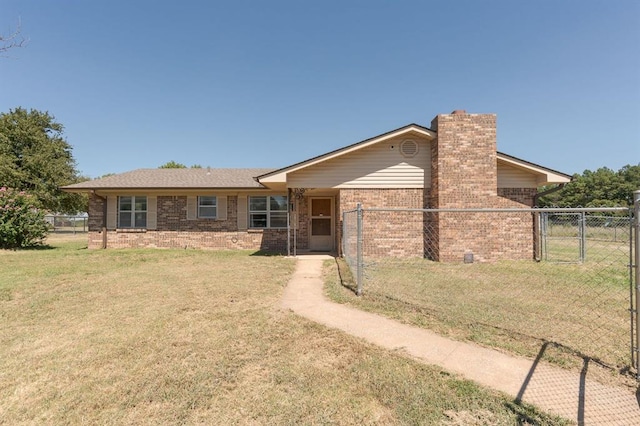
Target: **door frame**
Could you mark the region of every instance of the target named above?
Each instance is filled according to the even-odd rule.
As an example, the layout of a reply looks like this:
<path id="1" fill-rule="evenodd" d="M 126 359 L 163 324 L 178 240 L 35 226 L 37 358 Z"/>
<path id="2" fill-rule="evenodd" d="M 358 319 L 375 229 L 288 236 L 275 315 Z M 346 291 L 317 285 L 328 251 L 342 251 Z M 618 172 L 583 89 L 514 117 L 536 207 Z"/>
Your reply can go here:
<path id="1" fill-rule="evenodd" d="M 335 196 L 309 196 L 308 209 L 308 214 L 309 220 L 308 227 L 309 231 L 308 236 L 309 239 L 308 244 L 309 250 L 327 251 L 330 252 L 334 251 L 335 247 Z M 312 223 L 313 219 L 326 218 L 326 216 L 313 216 L 312 211 L 313 199 L 330 199 L 330 237 L 330 243 L 327 248 L 322 247 L 317 249 L 317 245 L 314 245 L 314 240 Z"/>

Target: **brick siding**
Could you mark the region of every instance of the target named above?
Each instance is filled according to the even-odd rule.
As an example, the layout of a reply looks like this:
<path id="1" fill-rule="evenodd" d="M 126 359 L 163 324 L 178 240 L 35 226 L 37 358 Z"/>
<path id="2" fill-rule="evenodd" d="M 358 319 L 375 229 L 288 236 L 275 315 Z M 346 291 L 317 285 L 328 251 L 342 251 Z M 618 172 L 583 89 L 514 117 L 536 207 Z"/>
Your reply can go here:
<path id="1" fill-rule="evenodd" d="M 107 248 L 140 248 L 144 247 L 165 248 L 237 249 L 262 250 L 271 252 L 286 253 L 287 247 L 287 229 L 275 229 L 237 230 L 237 196 L 227 197 L 227 220 L 217 220 L 205 219 L 187 220 L 187 196 L 157 196 L 157 230 L 120 229 L 107 231 Z M 91 194 L 89 202 L 89 249 L 101 248 L 103 244 L 103 217 L 104 199 Z"/>
<path id="2" fill-rule="evenodd" d="M 514 202 L 530 208 L 534 207 L 534 200 L 537 193 L 537 188 L 498 188 L 498 196 L 505 198 Z"/>
<path id="3" fill-rule="evenodd" d="M 431 203 L 434 208 L 504 208 L 531 207 L 536 189 L 497 189 L 496 115 L 492 114 L 468 114 L 464 113 L 440 114 L 432 121 L 432 128 L 437 130 L 437 138 L 432 144 L 432 180 Z M 532 259 L 534 250 L 533 237 L 533 219 L 531 213 L 441 213 L 429 215 L 425 220 L 425 226 L 433 237 L 429 239 L 425 256 L 438 261 L 462 261 L 465 254 L 474 254 L 474 260 L 491 261 L 502 259 Z"/>
<path id="4" fill-rule="evenodd" d="M 306 196 L 299 198 L 292 197 L 291 201 L 295 207 L 294 213 L 291 220 L 297 222 L 291 226 L 296 228 L 295 233 L 292 228 L 292 242 L 291 246 L 293 251 L 295 244 L 295 250 L 307 250 L 309 246 L 309 198 Z"/>
<path id="5" fill-rule="evenodd" d="M 492 114 L 479 114 L 453 113 L 437 116 L 432 122 L 432 128 L 437 130 L 437 138 L 432 143 L 432 179 L 432 188 L 437 189 L 432 194 L 432 207 L 437 208 L 478 208 L 492 206 L 497 193 L 496 115 Z"/>
<path id="6" fill-rule="evenodd" d="M 424 252 L 423 226 L 422 220 L 418 221 L 410 220 L 416 213 L 404 212 L 366 212 L 363 218 L 364 248 L 364 255 L 376 257 L 388 256 L 399 257 L 422 257 Z M 342 189 L 340 192 L 339 203 L 343 212 L 355 209 L 358 202 L 362 205 L 363 209 L 382 208 L 395 209 L 424 209 L 430 197 L 429 190 L 417 189 Z"/>

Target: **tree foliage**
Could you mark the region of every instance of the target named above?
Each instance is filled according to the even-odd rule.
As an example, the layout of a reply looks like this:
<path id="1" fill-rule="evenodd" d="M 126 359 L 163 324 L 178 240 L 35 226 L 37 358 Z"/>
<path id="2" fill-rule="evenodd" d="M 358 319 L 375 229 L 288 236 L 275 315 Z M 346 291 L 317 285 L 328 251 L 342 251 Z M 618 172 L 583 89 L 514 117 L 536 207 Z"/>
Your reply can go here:
<path id="1" fill-rule="evenodd" d="M 161 168 L 187 168 L 187 166 L 181 163 L 176 162 L 172 160 L 158 167 Z M 202 168 L 202 166 L 197 164 L 193 164 L 195 165 L 190 166 L 190 168 Z"/>
<path id="2" fill-rule="evenodd" d="M 158 167 L 161 168 L 187 168 L 187 166 L 181 163 L 176 162 L 172 160 Z"/>
<path id="3" fill-rule="evenodd" d="M 52 212 L 71 213 L 86 211 L 87 205 L 86 195 L 72 194 L 61 192 L 58 187 L 86 180 L 78 175 L 75 162 L 71 154 L 72 149 L 63 136 L 63 127 L 50 113 L 33 110 L 28 111 L 20 107 L 5 113 L 0 113 L 0 185 L 22 191 L 26 191 L 36 196 L 42 208 Z"/>
<path id="4" fill-rule="evenodd" d="M 574 175 L 572 181 L 561 190 L 542 197 L 539 201 L 539 207 L 548 207 L 552 206 L 563 207 L 613 207 L 618 206 L 627 207 L 632 205 L 633 192 L 640 189 L 640 164 L 636 165 L 626 165 L 616 172 L 606 167 L 599 168 L 595 171 L 586 170 L 581 174 Z M 541 188 L 542 191 L 549 188 Z"/>
<path id="5" fill-rule="evenodd" d="M 40 245 L 46 236 L 48 231 L 48 226 L 44 218 L 44 211 L 38 208 L 38 200 L 33 196 L 24 192 L 11 189 L 4 187 L 0 187 L 0 249 L 9 249 L 22 248 Z"/>

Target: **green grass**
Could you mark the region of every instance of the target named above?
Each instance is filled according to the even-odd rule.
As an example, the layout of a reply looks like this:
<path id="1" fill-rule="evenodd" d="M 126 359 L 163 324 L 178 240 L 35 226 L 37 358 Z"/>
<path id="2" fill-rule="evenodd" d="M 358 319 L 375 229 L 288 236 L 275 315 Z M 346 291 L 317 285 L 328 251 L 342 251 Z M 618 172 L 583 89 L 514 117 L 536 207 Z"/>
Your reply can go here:
<path id="1" fill-rule="evenodd" d="M 581 369 L 585 356 L 603 368 L 593 373 L 599 380 L 635 384 L 629 372 L 631 362 L 630 343 L 628 247 L 618 243 L 589 241 L 587 248 L 587 261 L 583 263 L 567 263 L 520 261 L 502 261 L 494 263 L 455 264 L 434 262 L 423 259 L 365 259 L 363 297 L 355 297 L 353 291 L 355 285 L 343 260 L 338 261 L 343 280 L 334 279 L 337 266 L 331 262 L 327 264 L 327 293 L 333 300 L 429 329 L 456 339 L 469 341 L 532 358 L 536 357 L 546 342 L 545 360 L 567 368 Z M 562 241 L 554 241 L 554 251 L 560 253 L 570 250 Z"/>
<path id="2" fill-rule="evenodd" d="M 278 308 L 281 293 L 295 265 L 293 260 L 277 256 L 262 256 L 247 252 L 180 250 L 87 250 L 83 238 L 52 236 L 47 249 L 0 252 L 0 424 L 419 424 L 530 424 L 551 425 L 567 423 L 445 372 L 324 327 Z"/>

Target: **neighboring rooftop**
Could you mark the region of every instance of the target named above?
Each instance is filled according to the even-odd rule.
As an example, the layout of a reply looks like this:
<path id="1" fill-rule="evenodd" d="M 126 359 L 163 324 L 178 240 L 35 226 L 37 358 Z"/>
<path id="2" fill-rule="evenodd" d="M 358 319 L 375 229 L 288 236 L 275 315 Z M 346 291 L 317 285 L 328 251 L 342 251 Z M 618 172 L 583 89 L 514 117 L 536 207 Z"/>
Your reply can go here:
<path id="1" fill-rule="evenodd" d="M 207 168 L 159 168 L 157 169 L 139 169 L 128 172 L 112 175 L 63 187 L 62 189 L 81 192 L 93 189 L 133 189 L 206 188 L 265 188 L 253 178 L 273 171 L 273 169 L 259 168 L 238 169 L 234 168 L 219 168 L 215 169 Z"/>

